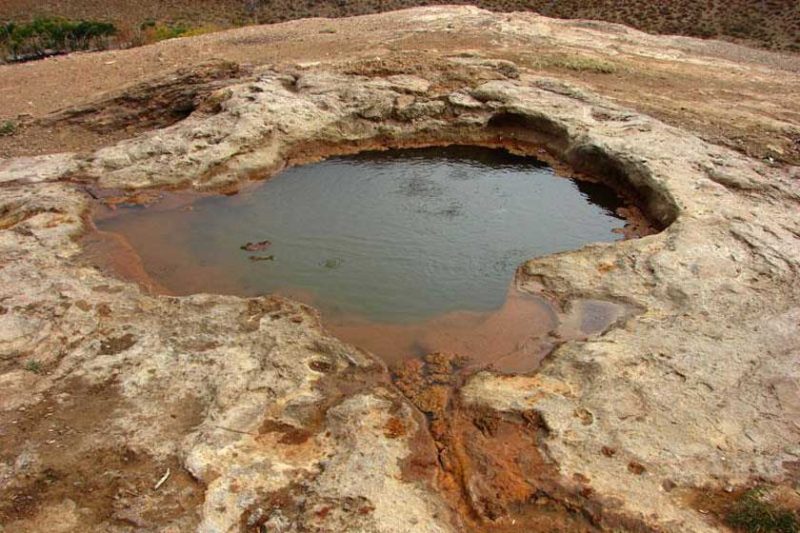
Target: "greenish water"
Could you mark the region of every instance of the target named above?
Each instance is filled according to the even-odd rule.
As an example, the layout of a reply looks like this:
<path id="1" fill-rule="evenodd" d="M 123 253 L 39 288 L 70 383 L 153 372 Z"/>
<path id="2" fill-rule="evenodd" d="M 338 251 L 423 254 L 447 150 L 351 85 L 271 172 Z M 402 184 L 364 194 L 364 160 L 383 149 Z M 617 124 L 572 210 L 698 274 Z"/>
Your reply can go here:
<path id="1" fill-rule="evenodd" d="M 529 258 L 578 248 L 587 243 L 620 239 L 614 231 L 625 224 L 613 211 L 621 204 L 611 190 L 603 186 L 556 177 L 553 170 L 535 159 L 513 156 L 504 151 L 470 147 L 450 147 L 363 153 L 290 169 L 239 195 L 205 197 L 195 202 L 191 208 L 123 208 L 114 216 L 97 222 L 100 230 L 122 233 L 139 253 L 149 274 L 175 293 L 216 292 L 256 295 L 274 292 L 302 292 L 326 314 L 356 315 L 372 321 L 402 323 L 421 320 L 456 310 L 492 311 L 502 306 L 516 267 Z M 246 243 L 267 240 L 271 243 L 265 251 L 251 253 L 239 248 Z M 255 262 L 250 256 L 266 258 Z"/>

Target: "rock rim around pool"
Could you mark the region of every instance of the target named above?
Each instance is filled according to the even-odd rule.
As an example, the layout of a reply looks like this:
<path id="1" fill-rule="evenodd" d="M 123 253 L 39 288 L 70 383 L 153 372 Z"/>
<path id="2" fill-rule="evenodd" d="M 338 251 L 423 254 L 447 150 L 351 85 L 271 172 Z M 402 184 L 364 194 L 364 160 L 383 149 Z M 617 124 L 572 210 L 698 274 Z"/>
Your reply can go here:
<path id="1" fill-rule="evenodd" d="M 542 508 L 560 528 L 707 531 L 723 528 L 716 514 L 698 511 L 690 497 L 699 487 L 713 493 L 758 482 L 779 487 L 797 483 L 799 398 L 798 385 L 800 229 L 796 211 L 800 197 L 794 167 L 770 165 L 620 106 L 594 92 L 540 76 L 512 63 L 456 52 L 450 60 L 401 74 L 335 63 L 257 66 L 207 95 L 184 121 L 85 154 L 61 154 L 0 162 L 3 267 L 0 271 L 1 522 L 8 531 L 38 531 L 46 524 L 66 530 L 145 528 L 231 532 L 248 528 L 390 531 L 439 531 L 512 528 L 520 522 L 541 525 Z M 601 176 L 634 195 L 645 213 L 665 229 L 658 234 L 536 259 L 518 269 L 518 287 L 547 297 L 569 314 L 578 301 L 617 302 L 637 310 L 590 339 L 560 344 L 534 375 L 503 376 L 484 371 L 459 383 L 448 374 L 457 361 L 447 354 L 432 354 L 393 384 L 386 369 L 374 358 L 324 332 L 315 309 L 281 297 L 246 298 L 205 294 L 183 297 L 156 295 L 87 264 L 78 237 L 91 228 L 87 212 L 99 190 L 146 191 L 160 188 L 229 191 L 290 165 L 369 148 L 421 146 L 455 142 L 505 147 L 564 162 L 577 171 Z M 498 28 L 525 42 L 535 42 L 535 19 L 456 7 L 404 11 L 414 29 L 449 34 L 448 26 L 492 33 Z M 668 38 L 639 36 L 640 42 L 677 46 Z"/>

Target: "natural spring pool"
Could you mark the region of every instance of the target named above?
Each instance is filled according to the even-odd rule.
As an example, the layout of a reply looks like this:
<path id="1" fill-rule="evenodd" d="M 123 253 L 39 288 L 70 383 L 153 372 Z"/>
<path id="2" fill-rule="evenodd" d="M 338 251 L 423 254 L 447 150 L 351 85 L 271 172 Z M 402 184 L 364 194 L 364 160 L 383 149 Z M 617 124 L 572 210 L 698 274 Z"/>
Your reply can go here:
<path id="1" fill-rule="evenodd" d="M 165 202 L 147 206 L 124 206 L 96 218 L 97 230 L 122 235 L 141 258 L 146 273 L 169 292 L 181 295 L 204 292 L 251 296 L 272 293 L 294 296 L 320 309 L 325 323 L 338 335 L 368 349 L 393 353 L 389 360 L 401 358 L 403 353 L 453 348 L 475 352 L 515 349 L 529 333 L 553 329 L 555 318 L 540 299 L 510 289 L 516 268 L 526 259 L 576 249 L 588 243 L 620 239 L 625 220 L 615 212 L 624 203 L 605 185 L 560 177 L 548 166 L 533 158 L 513 155 L 503 150 L 474 147 L 446 147 L 360 153 L 287 169 L 270 179 L 232 196 L 204 196 L 189 202 Z M 468 340 L 483 331 L 486 337 L 480 341 Z"/>

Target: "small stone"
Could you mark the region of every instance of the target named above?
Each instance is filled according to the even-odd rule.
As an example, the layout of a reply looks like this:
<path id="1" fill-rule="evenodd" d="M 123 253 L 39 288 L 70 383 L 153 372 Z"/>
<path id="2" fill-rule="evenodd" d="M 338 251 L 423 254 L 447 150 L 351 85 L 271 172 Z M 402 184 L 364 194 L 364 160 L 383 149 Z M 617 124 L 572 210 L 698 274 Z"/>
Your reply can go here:
<path id="1" fill-rule="evenodd" d="M 646 469 L 642 464 L 635 461 L 631 461 L 628 465 L 628 469 L 630 472 L 634 474 L 639 475 L 643 474 L 646 470 Z"/>
<path id="2" fill-rule="evenodd" d="M 393 101 L 385 98 L 377 98 L 369 105 L 358 113 L 363 118 L 369 120 L 384 120 L 390 116 L 394 108 Z"/>
<path id="3" fill-rule="evenodd" d="M 484 106 L 482 103 L 468 94 L 460 92 L 455 92 L 448 95 L 448 100 L 451 104 L 455 106 L 460 107 L 467 109 L 478 109 Z"/>
<path id="4" fill-rule="evenodd" d="M 394 75 L 387 78 L 391 88 L 399 92 L 404 92 L 416 94 L 424 94 L 428 92 L 431 85 L 428 80 L 416 76 L 408 75 Z"/>
<path id="5" fill-rule="evenodd" d="M 427 117 L 435 117 L 440 115 L 446 110 L 446 105 L 443 101 L 436 100 L 430 101 L 417 101 L 410 105 L 396 110 L 396 114 L 399 119 L 407 121 L 411 121 Z"/>

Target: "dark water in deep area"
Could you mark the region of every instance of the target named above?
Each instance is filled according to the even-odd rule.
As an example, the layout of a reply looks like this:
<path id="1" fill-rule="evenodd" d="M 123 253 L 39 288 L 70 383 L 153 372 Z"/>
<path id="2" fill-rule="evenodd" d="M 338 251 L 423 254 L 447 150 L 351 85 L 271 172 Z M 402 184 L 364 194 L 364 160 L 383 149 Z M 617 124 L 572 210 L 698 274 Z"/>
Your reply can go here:
<path id="1" fill-rule="evenodd" d="M 275 292 L 300 295 L 329 315 L 354 316 L 380 323 L 410 323 L 457 311 L 489 312 L 503 306 L 515 268 L 526 259 L 581 247 L 588 242 L 617 240 L 624 221 L 614 213 L 621 201 L 605 186 L 557 177 L 551 168 L 532 158 L 514 156 L 504 151 L 472 147 L 450 147 L 363 153 L 292 168 L 235 196 L 208 196 L 183 207 L 123 207 L 113 216 L 97 220 L 98 229 L 124 235 L 141 257 L 146 271 L 157 281 L 175 293 L 216 292 L 253 295 Z M 265 251 L 250 253 L 241 249 L 242 244 L 267 240 L 271 243 Z M 273 257 L 255 262 L 250 256 Z"/>

